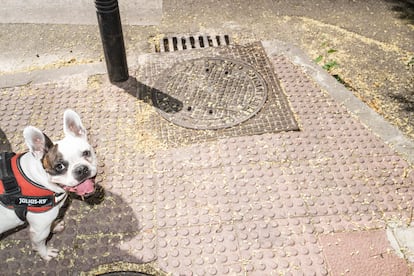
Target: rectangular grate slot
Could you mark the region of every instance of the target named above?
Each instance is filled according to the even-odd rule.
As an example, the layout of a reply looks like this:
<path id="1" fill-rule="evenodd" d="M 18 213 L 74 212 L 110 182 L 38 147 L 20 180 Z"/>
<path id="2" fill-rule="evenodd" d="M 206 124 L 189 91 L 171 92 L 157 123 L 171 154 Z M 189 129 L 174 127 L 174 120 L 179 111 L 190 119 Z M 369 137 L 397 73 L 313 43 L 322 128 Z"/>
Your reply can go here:
<path id="1" fill-rule="evenodd" d="M 203 48 L 205 47 L 204 42 L 204 40 L 202 36 L 198 36 L 200 37 L 198 38 L 200 47 Z"/>
<path id="2" fill-rule="evenodd" d="M 181 38 L 181 41 L 183 50 L 186 50 L 187 49 L 187 45 L 186 41 L 188 41 L 184 38 Z"/>
<path id="3" fill-rule="evenodd" d="M 178 36 L 164 37 L 159 41 L 159 45 L 155 45 L 155 52 L 170 52 L 186 50 L 193 49 L 198 49 L 203 48 L 225 46 L 230 45 L 230 39 L 229 35 L 217 35 L 213 36 L 207 35 L 196 35 L 184 36 L 176 35 Z"/>
<path id="4" fill-rule="evenodd" d="M 189 39 L 190 39 L 191 48 L 196 48 L 195 44 L 195 40 L 194 37 L 190 37 Z"/>
<path id="5" fill-rule="evenodd" d="M 216 36 L 215 38 L 217 38 L 215 40 L 218 46 L 221 46 L 220 36 Z"/>
<path id="6" fill-rule="evenodd" d="M 230 43 L 230 39 L 228 35 L 224 35 L 225 45 L 229 45 Z"/>
<path id="7" fill-rule="evenodd" d="M 165 49 L 167 50 L 165 51 L 169 51 L 169 45 L 168 38 L 164 38 L 162 42 L 162 46 L 164 46 L 160 48 Z"/>
<path id="8" fill-rule="evenodd" d="M 213 41 L 210 36 L 207 36 L 207 40 L 209 47 L 213 47 Z"/>
<path id="9" fill-rule="evenodd" d="M 177 51 L 178 49 L 178 44 L 177 46 L 178 42 L 178 41 L 176 37 L 173 37 L 172 39 L 173 43 L 173 47 L 174 51 Z"/>

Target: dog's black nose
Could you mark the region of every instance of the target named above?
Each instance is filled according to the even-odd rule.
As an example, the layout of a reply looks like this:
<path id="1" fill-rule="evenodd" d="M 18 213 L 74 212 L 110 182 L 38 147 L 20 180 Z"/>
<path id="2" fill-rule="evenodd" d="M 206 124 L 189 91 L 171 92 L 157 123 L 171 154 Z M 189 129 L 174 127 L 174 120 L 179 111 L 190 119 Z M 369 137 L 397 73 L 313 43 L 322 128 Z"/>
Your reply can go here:
<path id="1" fill-rule="evenodd" d="M 74 176 L 75 179 L 79 181 L 80 181 L 88 177 L 89 175 L 89 169 L 88 167 L 84 165 L 79 165 L 81 166 L 76 167 L 73 172 Z"/>

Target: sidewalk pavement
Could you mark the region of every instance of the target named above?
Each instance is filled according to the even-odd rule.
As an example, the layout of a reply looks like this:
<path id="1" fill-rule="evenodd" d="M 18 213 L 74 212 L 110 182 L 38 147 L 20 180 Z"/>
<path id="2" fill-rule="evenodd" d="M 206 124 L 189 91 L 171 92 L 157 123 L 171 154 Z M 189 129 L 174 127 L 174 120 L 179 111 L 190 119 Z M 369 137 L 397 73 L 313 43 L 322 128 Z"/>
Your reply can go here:
<path id="1" fill-rule="evenodd" d="M 84 202 L 74 197 L 65 216 L 66 228 L 64 232 L 53 236 L 49 243 L 60 250 L 59 257 L 47 263 L 31 250 L 27 227 L 0 240 L 1 274 L 8 275 L 98 275 L 112 273 L 124 275 L 362 275 L 413 275 L 413 212 L 414 148 L 412 138 L 412 27 L 412 5 L 410 1 L 333 1 L 326 0 L 298 1 L 294 0 L 270 1 L 159 1 L 125 0 L 120 5 L 131 77 L 129 81 L 115 85 L 108 82 L 97 28 L 91 19 L 93 5 L 84 9 L 83 0 L 64 6 L 55 1 L 25 1 L 26 6 L 10 1 L 0 9 L 0 103 L 0 150 L 26 151 L 22 135 L 23 128 L 29 124 L 39 127 L 55 141 L 62 136 L 61 118 L 65 108 L 74 108 L 81 116 L 100 160 L 97 182 L 102 188 L 96 197 Z M 177 126 L 164 118 L 184 122 L 188 117 L 174 118 L 160 111 L 164 99 L 173 99 L 152 88 L 184 87 L 187 82 L 171 83 L 172 73 L 196 65 L 202 61 L 216 69 L 235 64 L 244 68 L 236 71 L 236 79 L 222 70 L 224 80 L 242 81 L 233 92 L 246 91 L 233 98 L 221 93 L 224 103 L 238 103 L 250 100 L 256 107 L 241 124 L 222 130 L 192 130 Z M 166 34 L 192 34 L 229 35 L 231 42 L 229 46 L 160 53 L 154 53 L 154 45 Z M 348 90 L 312 61 L 320 55 L 324 64 L 335 61 L 338 65 L 330 73 L 338 75 Z M 224 82 L 217 77 L 211 87 L 222 87 Z M 214 93 L 193 99 L 216 99 Z M 216 108 L 203 119 L 225 111 Z M 191 106 L 185 106 L 188 115 L 195 111 Z M 384 121 L 383 117 L 399 127 L 401 131 Z M 353 94 L 368 103 L 371 108 L 355 98 Z M 186 89 L 177 89 L 189 97 Z"/>
<path id="2" fill-rule="evenodd" d="M 54 140 L 62 136 L 61 118 L 63 110 L 70 107 L 80 113 L 100 161 L 97 181 L 106 193 L 103 201 L 95 204 L 74 199 L 65 217 L 68 226 L 64 232 L 52 237 L 49 244 L 60 249 L 59 257 L 47 263 L 31 250 L 26 228 L 0 241 L 3 275 L 53 275 L 97 275 L 116 271 L 145 272 L 150 274 L 195 275 L 411 275 L 413 271 L 411 246 L 414 190 L 413 142 L 383 120 L 292 45 L 273 40 L 251 45 L 197 49 L 168 53 L 144 54 L 139 57 L 139 66 L 129 69 L 132 77 L 127 83 L 115 85 L 109 83 L 102 64 L 19 74 L 11 78 L 2 76 L 0 119 L 1 127 L 14 151 L 24 151 L 22 128 L 29 124 L 39 127 Z M 225 58 L 245 50 L 256 57 L 250 61 L 255 68 L 262 62 L 270 76 L 276 76 L 300 130 L 276 132 L 260 128 L 261 121 L 257 122 L 258 133 L 252 126 L 252 135 L 226 131 L 224 136 L 215 136 L 215 131 L 185 130 L 166 121 L 151 103 L 140 99 L 141 88 L 155 86 L 164 66 L 182 61 L 179 56 L 185 55 L 187 60 L 212 56 Z M 262 49 L 269 60 L 263 61 L 258 53 Z M 262 118 L 260 112 L 250 120 Z M 233 128 L 241 129 L 248 121 Z M 191 140 L 192 136 L 201 137 L 199 141 Z"/>

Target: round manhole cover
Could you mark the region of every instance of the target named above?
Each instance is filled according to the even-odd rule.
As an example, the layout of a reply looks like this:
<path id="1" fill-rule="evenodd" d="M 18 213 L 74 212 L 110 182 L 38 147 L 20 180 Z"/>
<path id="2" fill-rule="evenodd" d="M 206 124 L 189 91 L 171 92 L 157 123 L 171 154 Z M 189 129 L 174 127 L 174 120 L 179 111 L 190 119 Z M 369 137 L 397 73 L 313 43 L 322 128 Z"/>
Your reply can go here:
<path id="1" fill-rule="evenodd" d="M 267 88 L 263 77 L 250 65 L 240 61 L 221 58 L 200 58 L 179 63 L 162 73 L 156 84 L 156 89 L 153 95 L 153 102 L 162 116 L 176 125 L 194 129 L 217 129 L 230 127 L 242 123 L 256 114 L 263 106 L 267 97 Z"/>

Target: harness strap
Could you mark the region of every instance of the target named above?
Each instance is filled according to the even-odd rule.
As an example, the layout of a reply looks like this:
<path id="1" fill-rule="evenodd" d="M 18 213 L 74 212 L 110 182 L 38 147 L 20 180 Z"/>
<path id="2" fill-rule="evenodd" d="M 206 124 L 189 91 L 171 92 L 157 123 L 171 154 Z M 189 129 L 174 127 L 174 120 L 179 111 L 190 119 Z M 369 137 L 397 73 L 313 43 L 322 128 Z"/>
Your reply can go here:
<path id="1" fill-rule="evenodd" d="M 0 153 L 0 180 L 2 180 L 4 188 L 5 194 L 20 194 L 21 192 L 20 187 L 18 186 L 16 178 L 14 176 L 11 166 L 11 160 L 15 153 L 7 152 L 4 152 Z"/>
<path id="2" fill-rule="evenodd" d="M 21 190 L 13 173 L 11 166 L 11 160 L 15 153 L 11 152 L 2 152 L 0 155 L 0 179 L 3 185 L 4 189 L 4 194 L 0 196 L 0 200 L 3 204 L 8 205 L 13 205 L 16 214 L 21 221 L 26 221 L 27 209 L 27 205 L 15 205 L 13 201 L 15 197 L 21 196 Z"/>
<path id="3" fill-rule="evenodd" d="M 27 206 L 21 205 L 19 206 L 15 206 L 14 211 L 15 209 L 15 213 L 20 220 L 25 221 L 27 220 Z"/>
<path id="4" fill-rule="evenodd" d="M 3 184 L 4 189 L 4 193 L 0 195 L 0 202 L 7 206 L 13 206 L 15 212 L 19 219 L 26 222 L 26 217 L 28 208 L 35 207 L 43 207 L 54 206 L 58 204 L 67 197 L 64 197 L 57 202 L 55 202 L 56 198 L 64 194 L 58 194 L 39 196 L 33 196 L 23 195 L 13 171 L 11 163 L 15 153 L 6 153 L 2 152 L 4 153 L 0 153 L 0 184 Z"/>

